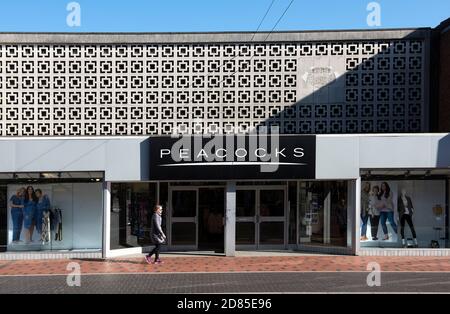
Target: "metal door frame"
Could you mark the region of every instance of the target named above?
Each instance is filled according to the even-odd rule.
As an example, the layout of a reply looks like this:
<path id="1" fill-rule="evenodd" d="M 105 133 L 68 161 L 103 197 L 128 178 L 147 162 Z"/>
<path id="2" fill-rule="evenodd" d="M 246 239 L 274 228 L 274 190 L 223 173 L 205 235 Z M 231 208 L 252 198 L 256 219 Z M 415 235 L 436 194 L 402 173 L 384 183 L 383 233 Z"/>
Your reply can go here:
<path id="1" fill-rule="evenodd" d="M 167 224 L 168 250 L 198 250 L 199 240 L 199 195 L 200 189 L 205 189 L 216 188 L 224 190 L 224 197 L 226 193 L 225 186 L 217 185 L 183 186 L 173 186 L 169 184 L 168 189 L 168 199 Z M 172 217 L 172 191 L 196 191 L 196 213 L 195 217 Z M 194 222 L 196 230 L 196 238 L 195 245 L 172 245 L 172 222 Z M 226 212 L 226 210 L 226 197 L 223 198 L 224 206 Z M 225 211 L 224 215 L 226 215 Z M 224 241 L 225 243 L 225 236 Z M 225 216 L 224 217 L 225 222 Z"/>
<path id="2" fill-rule="evenodd" d="M 262 185 L 260 186 L 238 186 L 236 189 L 236 193 L 240 190 L 251 190 L 255 191 L 255 216 L 250 216 L 240 217 L 236 216 L 236 223 L 241 222 L 253 222 L 255 225 L 255 244 L 236 244 L 237 248 L 246 250 L 285 249 L 287 248 L 289 223 L 288 220 L 288 190 L 286 185 Z M 261 191 L 265 190 L 282 190 L 284 194 L 284 216 L 274 216 L 262 217 L 260 214 L 260 199 Z M 284 222 L 283 239 L 283 244 L 260 244 L 260 224 L 263 222 Z"/>
<path id="3" fill-rule="evenodd" d="M 168 247 L 171 251 L 173 249 L 176 250 L 198 250 L 198 216 L 199 198 L 199 194 L 198 187 L 186 186 L 170 186 L 169 184 L 168 191 L 168 213 L 167 217 L 168 221 L 167 226 Z M 196 200 L 195 217 L 172 217 L 172 191 L 196 191 Z M 193 245 L 172 245 L 172 224 L 177 222 L 195 222 L 195 233 L 196 231 L 195 244 Z"/>

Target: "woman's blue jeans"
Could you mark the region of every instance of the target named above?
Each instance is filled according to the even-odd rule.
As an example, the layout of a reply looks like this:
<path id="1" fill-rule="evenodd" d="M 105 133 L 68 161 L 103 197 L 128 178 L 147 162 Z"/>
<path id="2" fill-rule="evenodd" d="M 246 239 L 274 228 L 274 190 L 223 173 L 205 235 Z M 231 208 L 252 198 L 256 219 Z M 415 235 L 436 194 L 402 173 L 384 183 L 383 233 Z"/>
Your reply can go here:
<path id="1" fill-rule="evenodd" d="M 361 229 L 361 236 L 366 236 L 367 231 L 367 227 L 369 216 L 367 213 L 365 216 L 361 215 L 361 220 L 362 224 Z"/>
<path id="2" fill-rule="evenodd" d="M 386 223 L 388 220 L 395 233 L 397 233 L 397 226 L 394 220 L 394 213 L 393 211 L 389 211 L 387 212 L 381 212 L 380 215 L 380 221 L 382 228 L 384 234 L 387 235 L 388 233 L 388 229 Z"/>
<path id="3" fill-rule="evenodd" d="M 13 224 L 13 241 L 19 241 L 23 223 L 23 212 L 21 208 L 12 208 L 11 211 L 12 220 Z"/>

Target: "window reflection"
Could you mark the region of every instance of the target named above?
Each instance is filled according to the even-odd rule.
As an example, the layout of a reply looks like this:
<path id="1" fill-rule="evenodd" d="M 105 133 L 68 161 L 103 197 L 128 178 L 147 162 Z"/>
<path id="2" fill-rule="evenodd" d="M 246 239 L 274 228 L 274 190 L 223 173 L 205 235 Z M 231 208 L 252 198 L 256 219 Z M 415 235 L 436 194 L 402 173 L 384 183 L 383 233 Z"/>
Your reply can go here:
<path id="1" fill-rule="evenodd" d="M 343 247 L 347 246 L 347 182 L 343 181 L 336 181 L 334 182 L 300 182 L 299 195 L 300 216 L 299 237 L 299 245 L 315 245 L 338 246 Z"/>
<path id="2" fill-rule="evenodd" d="M 270 190 L 260 189 L 260 216 L 284 216 L 284 190 Z"/>
<path id="3" fill-rule="evenodd" d="M 255 223 L 253 222 L 237 222 L 236 225 L 236 244 L 241 245 L 255 245 Z"/>
<path id="4" fill-rule="evenodd" d="M 239 217 L 246 217 L 255 216 L 256 198 L 256 190 L 237 190 L 236 193 L 236 216 Z"/>
<path id="5" fill-rule="evenodd" d="M 174 190 L 172 193 L 172 217 L 196 217 L 196 210 L 197 194 L 196 190 L 182 191 L 178 191 Z"/>
<path id="6" fill-rule="evenodd" d="M 151 244 L 150 237 L 150 221 L 154 206 L 156 205 L 156 184 L 152 183 L 134 183 L 130 184 L 119 183 L 112 184 L 111 205 L 111 223 L 110 245 L 111 249 L 116 249 L 149 245 Z"/>

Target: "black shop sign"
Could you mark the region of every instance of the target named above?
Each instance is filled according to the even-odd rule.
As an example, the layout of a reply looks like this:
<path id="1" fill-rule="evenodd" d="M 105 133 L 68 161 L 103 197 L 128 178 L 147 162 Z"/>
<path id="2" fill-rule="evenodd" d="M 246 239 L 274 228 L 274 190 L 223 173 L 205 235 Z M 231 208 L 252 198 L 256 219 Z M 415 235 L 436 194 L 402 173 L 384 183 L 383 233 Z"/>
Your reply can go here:
<path id="1" fill-rule="evenodd" d="M 151 180 L 235 180 L 284 179 L 315 179 L 315 163 L 316 139 L 314 135 L 265 135 L 222 135 L 208 136 L 192 135 L 175 137 L 167 136 L 150 138 L 150 172 L 149 176 Z"/>

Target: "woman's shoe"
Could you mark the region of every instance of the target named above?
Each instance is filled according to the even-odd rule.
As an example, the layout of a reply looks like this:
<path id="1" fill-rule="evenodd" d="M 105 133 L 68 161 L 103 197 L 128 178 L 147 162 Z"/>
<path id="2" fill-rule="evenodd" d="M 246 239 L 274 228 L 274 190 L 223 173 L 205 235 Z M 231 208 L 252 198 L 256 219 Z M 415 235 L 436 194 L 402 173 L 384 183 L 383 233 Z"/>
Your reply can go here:
<path id="1" fill-rule="evenodd" d="M 360 241 L 367 241 L 368 240 L 367 236 L 362 236 L 360 239 Z"/>
<path id="2" fill-rule="evenodd" d="M 145 256 L 145 260 L 148 264 L 152 264 L 151 257 L 152 256 L 147 256 L 149 255 Z"/>
<path id="3" fill-rule="evenodd" d="M 163 264 L 164 262 L 159 259 L 154 262 L 156 264 Z"/>
<path id="4" fill-rule="evenodd" d="M 389 235 L 385 235 L 383 239 L 384 240 L 389 240 Z"/>

